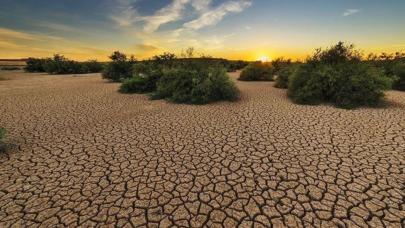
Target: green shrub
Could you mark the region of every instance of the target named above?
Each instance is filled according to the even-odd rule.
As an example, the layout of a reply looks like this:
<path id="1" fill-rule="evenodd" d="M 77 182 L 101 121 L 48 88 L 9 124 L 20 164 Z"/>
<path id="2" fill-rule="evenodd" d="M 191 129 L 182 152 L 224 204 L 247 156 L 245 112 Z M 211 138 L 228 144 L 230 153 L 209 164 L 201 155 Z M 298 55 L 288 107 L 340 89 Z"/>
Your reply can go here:
<path id="1" fill-rule="evenodd" d="M 50 59 L 36 58 L 28 58 L 26 61 L 26 65 L 24 69 L 25 71 L 34 73 L 35 72 L 45 72 L 45 66 Z"/>
<path id="2" fill-rule="evenodd" d="M 329 102 L 343 108 L 354 108 L 360 106 L 366 106 L 379 104 L 384 95 L 383 91 L 391 87 L 391 79 L 385 76 L 383 72 L 367 63 L 361 62 L 358 52 L 354 50 L 352 45 L 345 45 L 339 42 L 337 45 L 324 51 L 317 51 L 314 56 L 308 59 L 307 63 L 300 66 L 290 79 L 288 90 L 288 96 L 295 102 L 301 104 L 317 104 L 323 102 Z"/>
<path id="3" fill-rule="evenodd" d="M 103 71 L 104 65 L 96 60 L 89 60 L 81 64 L 83 64 L 84 71 L 88 73 L 99 73 Z"/>
<path id="4" fill-rule="evenodd" d="M 221 100 L 234 101 L 239 98 L 239 91 L 234 83 L 229 78 L 226 73 L 226 69 L 215 67 L 213 68 L 207 68 L 204 70 L 196 70 L 181 68 L 164 69 L 162 78 L 158 81 L 156 92 L 152 95 L 152 99 L 168 99 L 174 102 L 179 103 L 204 104 Z"/>
<path id="5" fill-rule="evenodd" d="M 393 72 L 396 78 L 394 79 L 393 88 L 397 90 L 405 91 L 405 63 L 397 63 L 393 69 Z"/>
<path id="6" fill-rule="evenodd" d="M 227 71 L 230 72 L 234 72 L 240 70 L 244 68 L 248 65 L 248 62 L 240 60 L 234 61 L 229 60 L 225 60 L 224 67 L 226 67 Z"/>
<path id="7" fill-rule="evenodd" d="M 274 75 L 278 75 L 282 69 L 289 67 L 292 63 L 291 59 L 285 59 L 282 57 L 280 58 L 278 58 L 272 61 L 271 60 L 271 65 L 273 69 L 273 73 Z"/>
<path id="8" fill-rule="evenodd" d="M 178 103 L 204 104 L 221 100 L 233 101 L 239 98 L 239 91 L 233 82 L 227 75 L 224 66 L 227 62 L 220 59 L 206 58 L 189 58 L 177 59 L 174 54 L 164 53 L 165 54 L 155 56 L 150 60 L 139 62 L 132 65 L 132 76 L 127 78 L 116 77 L 123 81 L 120 88 L 120 92 L 125 93 L 151 93 L 150 99 L 166 99 Z M 118 53 L 118 57 L 113 57 L 111 62 L 126 62 L 126 57 Z"/>
<path id="9" fill-rule="evenodd" d="M 395 78 L 395 68 L 397 64 L 405 64 L 405 53 L 398 52 L 394 54 L 391 54 L 383 53 L 379 55 L 371 54 L 367 57 L 367 62 L 371 63 L 372 65 L 382 69 L 387 76 Z"/>
<path id="10" fill-rule="evenodd" d="M 80 71 L 80 66 L 76 65 L 74 61 L 69 60 L 62 55 L 56 54 L 55 54 L 53 58 L 46 62 L 45 66 L 45 71 L 50 74 L 69 74 Z"/>
<path id="11" fill-rule="evenodd" d="M 277 88 L 281 88 L 285 89 L 288 88 L 289 78 L 292 77 L 297 70 L 298 66 L 296 65 L 290 65 L 288 66 L 283 68 L 278 71 L 277 77 L 275 81 L 275 87 Z"/>
<path id="12" fill-rule="evenodd" d="M 255 62 L 250 64 L 242 71 L 238 80 L 245 81 L 269 81 L 273 80 L 273 76 L 274 72 L 272 67 L 270 63 Z"/>
<path id="13" fill-rule="evenodd" d="M 86 62 L 79 62 L 67 59 L 62 55 L 56 54 L 51 58 L 45 58 L 41 59 L 35 58 L 31 58 L 27 59 L 26 64 L 25 71 L 30 72 L 46 72 L 50 74 L 78 74 L 93 73 L 97 73 L 101 72 L 103 68 L 103 64 L 100 63 L 95 60 L 90 60 Z"/>
<path id="14" fill-rule="evenodd" d="M 156 85 L 158 81 L 161 77 L 163 73 L 162 71 L 163 67 L 159 65 L 144 63 L 138 63 L 133 65 L 133 77 L 124 80 L 120 88 L 120 92 L 125 93 L 148 93 L 152 92 L 156 90 Z"/>
<path id="15" fill-rule="evenodd" d="M 326 65 L 321 65 L 313 66 L 305 64 L 298 68 L 295 74 L 289 79 L 288 90 L 288 95 L 295 103 L 304 104 L 317 104 L 325 100 L 325 95 L 328 91 L 328 78 L 333 71 L 331 67 Z"/>
<path id="16" fill-rule="evenodd" d="M 0 152 L 2 152 L 6 149 L 5 148 L 4 138 L 6 134 L 6 130 L 4 128 L 0 128 Z"/>
<path id="17" fill-rule="evenodd" d="M 102 75 L 104 79 L 108 79 L 109 81 L 118 82 L 119 82 L 125 79 L 130 78 L 132 77 L 133 65 L 136 61 L 132 58 L 128 60 L 125 54 L 124 54 L 117 51 L 110 56 L 111 62 L 109 62 L 104 70 Z"/>
<path id="18" fill-rule="evenodd" d="M 152 92 L 149 87 L 148 84 L 148 82 L 146 78 L 137 76 L 133 76 L 135 77 L 125 79 L 123 80 L 119 90 L 122 93 L 143 93 Z"/>

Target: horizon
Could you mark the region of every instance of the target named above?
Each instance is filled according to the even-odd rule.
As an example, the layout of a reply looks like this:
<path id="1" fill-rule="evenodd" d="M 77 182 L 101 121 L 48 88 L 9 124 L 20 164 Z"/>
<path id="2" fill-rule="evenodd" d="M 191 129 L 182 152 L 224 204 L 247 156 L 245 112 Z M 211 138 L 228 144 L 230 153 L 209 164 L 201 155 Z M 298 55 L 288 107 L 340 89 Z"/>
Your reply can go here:
<path id="1" fill-rule="evenodd" d="M 169 0 L 157 1 L 135 0 L 70 1 L 66 0 L 57 1 L 43 0 L 41 5 L 35 0 L 5 1 L 0 12 L 0 59 L 21 59 L 31 57 L 48 57 L 58 53 L 70 59 L 81 61 L 92 59 L 105 61 L 112 52 L 117 50 L 129 55 L 133 54 L 138 60 L 144 60 L 164 52 L 171 52 L 179 56 L 182 51 L 189 47 L 194 47 L 197 55 L 203 54 L 217 58 L 252 61 L 261 60 L 270 61 L 275 58 L 282 57 L 298 60 L 303 60 L 317 48 L 326 48 L 340 41 L 352 43 L 366 55 L 370 53 L 388 53 L 403 52 L 405 48 L 405 28 L 402 24 L 405 20 L 405 16 L 402 12 L 405 7 L 405 1 L 388 0 L 383 2 L 376 0 L 360 0 L 355 2 L 347 0 L 328 2 L 319 0 L 311 1 L 290 0 L 286 1 L 273 0 L 269 1 L 257 0 Z"/>

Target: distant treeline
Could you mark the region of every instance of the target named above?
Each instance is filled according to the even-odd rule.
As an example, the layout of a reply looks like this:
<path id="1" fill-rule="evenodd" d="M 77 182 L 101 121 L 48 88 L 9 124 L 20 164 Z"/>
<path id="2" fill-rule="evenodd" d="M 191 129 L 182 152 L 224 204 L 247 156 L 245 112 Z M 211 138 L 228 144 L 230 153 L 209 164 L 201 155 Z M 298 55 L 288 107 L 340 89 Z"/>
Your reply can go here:
<path id="1" fill-rule="evenodd" d="M 56 54 L 51 58 L 27 58 L 26 63 L 25 71 L 30 72 L 46 72 L 50 74 L 79 74 L 94 73 L 98 73 L 102 71 L 104 67 L 104 64 L 96 61 L 97 60 L 91 60 L 84 62 L 80 62 L 72 60 L 67 59 L 62 55 Z"/>
<path id="2" fill-rule="evenodd" d="M 76 74 L 99 73 L 107 69 L 107 64 L 91 60 L 84 62 L 80 62 L 68 59 L 62 55 L 56 54 L 51 58 L 28 58 L 26 61 L 25 71 L 30 72 L 45 72 L 51 74 Z M 155 56 L 148 60 L 137 61 L 134 57 L 128 58 L 127 65 L 133 65 L 136 63 L 146 63 L 155 62 L 159 64 L 165 62 L 163 63 L 171 65 L 184 64 L 193 64 L 200 63 L 206 65 L 223 67 L 229 72 L 231 72 L 242 69 L 249 64 L 248 62 L 240 60 L 228 60 L 220 58 L 203 57 L 197 58 L 177 58 L 174 54 L 168 53 L 163 53 L 165 54 Z"/>

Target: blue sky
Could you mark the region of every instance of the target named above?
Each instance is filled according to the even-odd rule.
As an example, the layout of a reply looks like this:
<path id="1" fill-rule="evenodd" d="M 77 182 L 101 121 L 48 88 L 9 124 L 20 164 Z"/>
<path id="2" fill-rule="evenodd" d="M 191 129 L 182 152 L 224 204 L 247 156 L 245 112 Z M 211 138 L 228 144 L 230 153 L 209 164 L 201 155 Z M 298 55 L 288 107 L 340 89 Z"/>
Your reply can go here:
<path id="1" fill-rule="evenodd" d="M 366 52 L 392 52 L 405 50 L 405 1 L 400 0 L 228 0 L 1 0 L 0 17 L 0 58 L 15 58 L 31 56 L 48 56 L 54 53 L 60 53 L 74 59 L 97 59 L 104 60 L 111 51 L 120 50 L 142 59 L 166 51 L 177 53 L 190 46 L 196 47 L 197 52 L 219 57 L 254 60 L 262 56 L 273 58 L 280 56 L 303 58 L 315 48 L 329 46 L 341 40 L 351 42 Z"/>

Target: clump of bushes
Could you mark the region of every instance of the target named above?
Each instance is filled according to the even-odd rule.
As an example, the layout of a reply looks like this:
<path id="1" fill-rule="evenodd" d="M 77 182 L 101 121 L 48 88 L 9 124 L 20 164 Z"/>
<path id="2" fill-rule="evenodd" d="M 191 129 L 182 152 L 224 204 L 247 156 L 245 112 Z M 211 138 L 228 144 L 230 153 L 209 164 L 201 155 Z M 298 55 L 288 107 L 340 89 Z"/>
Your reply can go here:
<path id="1" fill-rule="evenodd" d="M 185 68 L 176 68 L 164 70 L 161 78 L 157 83 L 157 88 L 151 97 L 154 99 L 166 99 L 178 103 L 203 104 L 222 100 L 231 101 L 236 101 L 239 97 L 239 91 L 233 81 L 228 77 L 224 68 L 214 67 L 199 71 Z"/>
<path id="2" fill-rule="evenodd" d="M 337 45 L 325 50 L 318 49 L 314 55 L 308 59 L 306 63 L 300 66 L 295 73 L 291 76 L 288 88 L 288 96 L 295 102 L 301 104 L 318 104 L 324 102 L 329 102 L 343 108 L 354 108 L 360 106 L 376 105 L 380 102 L 384 95 L 384 90 L 389 89 L 392 81 L 389 77 L 385 76 L 383 71 L 374 67 L 367 63 L 361 61 L 361 56 L 359 52 L 355 50 L 353 45 L 347 45 L 340 41 Z"/>
<path id="3" fill-rule="evenodd" d="M 95 73 L 99 73 L 103 68 L 103 64 L 98 62 L 95 60 L 90 60 L 86 62 L 79 62 L 67 59 L 62 55 L 56 54 L 51 58 L 45 58 L 41 59 L 33 58 L 27 58 L 26 64 L 25 71 L 30 72 L 45 72 L 51 74 L 78 74 Z"/>
<path id="4" fill-rule="evenodd" d="M 405 53 L 402 53 L 398 52 L 394 54 L 381 53 L 380 55 L 370 54 L 367 59 L 367 62 L 383 70 L 385 74 L 393 80 L 393 89 L 404 91 L 405 91 Z"/>
<path id="5" fill-rule="evenodd" d="M 245 61 L 239 60 L 234 61 L 230 60 L 223 60 L 223 65 L 227 70 L 229 72 L 234 72 L 245 68 L 249 63 Z"/>
<path id="6" fill-rule="evenodd" d="M 279 70 L 279 71 L 275 80 L 275 85 L 273 85 L 277 88 L 281 88 L 284 89 L 288 88 L 289 80 L 290 77 L 297 71 L 298 67 L 298 65 L 294 64 L 296 65 L 292 65 L 286 66 Z"/>
<path id="7" fill-rule="evenodd" d="M 291 59 L 285 59 L 282 57 L 276 59 L 272 61 L 271 60 L 271 65 L 273 69 L 273 75 L 278 75 L 283 69 L 287 68 L 293 64 Z"/>
<path id="8" fill-rule="evenodd" d="M 6 149 L 5 148 L 4 138 L 6 134 L 6 130 L 5 129 L 0 127 L 0 152 L 2 152 Z"/>
<path id="9" fill-rule="evenodd" d="M 82 64 L 82 69 L 87 73 L 98 73 L 102 72 L 104 68 L 104 64 L 101 63 L 96 60 L 89 60 L 85 62 L 80 63 Z"/>
<path id="10" fill-rule="evenodd" d="M 120 92 L 125 93 L 149 93 L 155 91 L 157 83 L 163 74 L 162 69 L 163 69 L 161 65 L 148 63 L 138 63 L 133 65 L 133 77 L 125 79 L 123 81 L 120 88 Z"/>
<path id="11" fill-rule="evenodd" d="M 119 92 L 128 93 L 150 93 L 151 99 L 166 99 L 176 103 L 203 104 L 223 100 L 233 101 L 239 98 L 239 91 L 233 81 L 227 76 L 225 68 L 219 65 L 211 64 L 211 61 L 199 60 L 195 58 L 178 60 L 174 55 L 167 53 L 162 55 L 153 57 L 152 60 L 134 64 L 131 78 L 124 79 Z"/>
<path id="12" fill-rule="evenodd" d="M 45 72 L 45 66 L 50 59 L 51 58 L 28 58 L 26 61 L 25 71 L 33 73 L 38 72 Z"/>
<path id="13" fill-rule="evenodd" d="M 242 71 L 238 80 L 245 81 L 272 81 L 273 79 L 274 70 L 271 64 L 272 63 L 254 62 L 245 67 L 243 71 Z"/>
<path id="14" fill-rule="evenodd" d="M 397 90 L 405 91 L 405 63 L 398 63 L 394 66 L 393 70 L 393 74 L 394 72 L 395 77 L 393 85 L 393 88 Z"/>
<path id="15" fill-rule="evenodd" d="M 108 63 L 102 74 L 103 78 L 113 82 L 119 82 L 125 79 L 131 78 L 132 77 L 133 65 L 135 62 L 135 60 L 132 55 L 130 59 L 128 59 L 126 55 L 117 51 L 116 51 L 109 57 L 112 61 Z"/>

